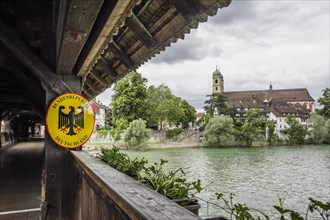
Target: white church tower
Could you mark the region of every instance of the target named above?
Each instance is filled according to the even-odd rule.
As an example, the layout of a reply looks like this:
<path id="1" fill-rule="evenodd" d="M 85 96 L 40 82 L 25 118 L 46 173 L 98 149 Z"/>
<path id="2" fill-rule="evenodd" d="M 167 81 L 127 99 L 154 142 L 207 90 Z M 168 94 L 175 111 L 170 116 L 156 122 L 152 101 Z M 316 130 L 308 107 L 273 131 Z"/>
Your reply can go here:
<path id="1" fill-rule="evenodd" d="M 216 69 L 213 73 L 213 89 L 212 93 L 220 93 L 220 94 L 224 92 L 224 83 L 223 76 L 217 66 Z"/>

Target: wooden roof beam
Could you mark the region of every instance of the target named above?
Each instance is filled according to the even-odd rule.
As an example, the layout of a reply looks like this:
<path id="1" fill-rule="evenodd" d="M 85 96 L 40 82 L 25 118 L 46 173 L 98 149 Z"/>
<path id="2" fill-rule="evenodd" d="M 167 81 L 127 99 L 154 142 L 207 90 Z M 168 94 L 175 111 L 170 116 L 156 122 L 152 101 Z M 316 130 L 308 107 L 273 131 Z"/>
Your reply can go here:
<path id="1" fill-rule="evenodd" d="M 204 11 L 203 7 L 200 3 L 199 0 L 192 0 L 188 1 L 176 0 L 172 0 L 171 2 L 185 19 L 188 21 L 196 16 L 200 14 Z"/>
<path id="2" fill-rule="evenodd" d="M 146 28 L 140 21 L 137 16 L 133 13 L 132 13 L 131 17 L 129 17 L 127 18 L 125 23 L 128 28 L 133 32 L 144 45 L 150 50 L 154 48 L 158 45 L 156 40 L 154 38 Z"/>
<path id="3" fill-rule="evenodd" d="M 86 85 L 94 91 L 98 91 L 97 87 L 94 85 L 90 78 L 87 78 L 85 82 Z"/>
<path id="4" fill-rule="evenodd" d="M 89 35 L 93 27 L 95 21 L 103 3 L 103 0 L 73 0 L 69 1 L 60 1 L 59 10 L 59 15 L 57 29 L 57 57 L 56 72 L 59 74 L 71 74 L 72 70 L 75 65 L 79 55 L 82 50 Z"/>
<path id="5" fill-rule="evenodd" d="M 118 76 L 118 73 L 112 69 L 109 63 L 105 58 L 101 56 L 98 60 L 97 64 L 96 64 L 95 68 L 103 71 L 110 75 L 110 77 L 114 78 Z"/>
<path id="6" fill-rule="evenodd" d="M 90 71 L 90 75 L 94 78 L 104 87 L 108 86 L 107 85 L 107 81 L 97 72 L 98 71 L 93 69 Z"/>
<path id="7" fill-rule="evenodd" d="M 10 60 L 6 59 L 6 62 L 10 70 L 9 70 L 14 76 L 24 87 L 33 97 L 29 96 L 29 100 L 30 100 L 35 104 L 38 109 L 38 110 L 42 112 L 45 108 L 45 93 L 46 92 L 41 89 L 41 85 L 38 85 L 27 76 L 20 68 L 15 65 Z M 4 56 L 0 50 L 0 57 Z"/>
<path id="8" fill-rule="evenodd" d="M 71 91 L 71 89 L 43 62 L 25 43 L 21 41 L 19 37 L 4 23 L 0 19 L 0 43 L 9 51 L 30 70 L 37 78 L 55 92 L 59 94 L 66 92 Z"/>
<path id="9" fill-rule="evenodd" d="M 87 75 L 92 68 L 94 64 L 97 59 L 102 53 L 106 45 L 108 45 L 112 38 L 118 30 L 119 26 L 123 23 L 125 19 L 130 12 L 138 1 L 139 0 L 131 0 L 133 1 L 125 0 L 120 0 L 114 1 L 106 0 L 98 18 L 98 24 L 93 31 L 87 42 L 88 46 L 83 49 L 82 55 L 79 59 L 76 68 L 77 68 L 78 76 L 83 76 Z"/>
<path id="10" fill-rule="evenodd" d="M 112 50 L 112 51 L 119 59 L 127 68 L 132 68 L 134 66 L 134 62 L 131 59 L 131 58 L 126 55 L 117 44 L 113 41 L 109 46 L 109 49 Z"/>
<path id="11" fill-rule="evenodd" d="M 83 92 L 89 97 L 94 97 L 94 95 L 90 92 L 89 92 L 86 87 L 84 90 L 83 88 Z"/>

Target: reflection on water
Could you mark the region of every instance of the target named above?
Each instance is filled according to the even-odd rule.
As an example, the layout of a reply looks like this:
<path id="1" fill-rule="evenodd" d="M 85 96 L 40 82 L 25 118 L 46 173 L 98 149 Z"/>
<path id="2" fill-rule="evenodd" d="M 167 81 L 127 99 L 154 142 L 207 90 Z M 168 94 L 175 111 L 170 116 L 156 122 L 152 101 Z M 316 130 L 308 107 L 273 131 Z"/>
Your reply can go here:
<path id="1" fill-rule="evenodd" d="M 215 192 L 223 193 L 228 198 L 230 193 L 234 193 L 236 202 L 247 204 L 250 207 L 257 208 L 274 218 L 278 219 L 276 211 L 272 206 L 278 204 L 278 197 L 285 197 L 285 207 L 293 209 L 305 215 L 308 204 L 308 198 L 311 197 L 324 201 L 330 201 L 330 146 L 284 146 L 282 147 L 242 148 L 210 149 L 200 148 L 154 150 L 141 152 L 127 152 L 132 158 L 139 157 L 144 157 L 148 159 L 149 163 L 158 162 L 161 158 L 169 161 L 164 168 L 169 169 L 176 169 L 180 167 L 184 167 L 187 173 L 188 178 L 192 180 L 201 179 L 204 188 L 202 192 L 196 196 L 208 201 L 216 202 Z M 207 204 L 201 201 L 202 205 L 200 212 L 202 217 L 211 217 L 226 214 L 211 204 L 207 209 Z"/>

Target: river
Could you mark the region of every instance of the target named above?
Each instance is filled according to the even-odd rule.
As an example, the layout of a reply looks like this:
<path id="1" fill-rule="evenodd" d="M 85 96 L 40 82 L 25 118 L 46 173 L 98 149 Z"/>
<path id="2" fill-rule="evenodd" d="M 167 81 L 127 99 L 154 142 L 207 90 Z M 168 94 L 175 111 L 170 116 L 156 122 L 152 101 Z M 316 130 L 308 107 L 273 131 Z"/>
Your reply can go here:
<path id="1" fill-rule="evenodd" d="M 279 219 L 279 215 L 272 205 L 279 205 L 279 198 L 285 198 L 284 207 L 292 209 L 300 213 L 304 216 L 309 203 L 308 198 L 311 197 L 323 201 L 330 202 L 330 147 L 325 145 L 319 146 L 291 146 L 269 147 L 247 148 L 226 148 L 222 149 L 206 148 L 183 148 L 142 151 L 129 151 L 127 152 L 132 159 L 136 157 L 144 157 L 148 159 L 149 163 L 158 162 L 161 158 L 169 161 L 166 165 L 165 169 L 174 169 L 183 167 L 187 174 L 188 179 L 193 180 L 199 179 L 202 181 L 203 191 L 195 195 L 200 198 L 201 207 L 200 212 L 200 216 L 204 218 L 222 215 L 229 217 L 223 211 L 214 205 L 204 202 L 203 200 L 220 204 L 216 199 L 215 192 L 222 193 L 228 198 L 231 192 L 235 194 L 234 202 L 244 203 L 249 207 L 258 209 L 269 215 L 273 219 Z M 319 219 L 312 216 L 308 219 Z"/>

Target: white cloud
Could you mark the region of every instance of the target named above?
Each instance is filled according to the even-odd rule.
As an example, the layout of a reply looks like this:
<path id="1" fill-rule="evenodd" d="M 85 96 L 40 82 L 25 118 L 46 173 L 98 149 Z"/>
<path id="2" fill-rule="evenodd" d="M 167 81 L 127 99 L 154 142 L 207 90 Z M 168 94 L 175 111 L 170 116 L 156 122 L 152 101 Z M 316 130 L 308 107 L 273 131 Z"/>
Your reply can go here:
<path id="1" fill-rule="evenodd" d="M 211 94 L 211 78 L 216 65 L 219 65 L 225 80 L 225 91 L 260 89 L 267 89 L 271 80 L 274 89 L 307 87 L 315 100 L 322 95 L 321 90 L 329 86 L 329 6 L 329 1 L 238 1 L 232 1 L 231 6 L 219 10 L 216 16 L 209 18 L 208 22 L 200 24 L 198 29 L 185 36 L 185 40 L 180 40 L 137 70 L 149 80 L 149 84 L 157 85 L 164 83 L 169 86 L 174 94 L 185 99 L 198 109 L 202 109 L 206 94 Z M 107 103 L 111 100 L 102 98 L 102 102 Z"/>

